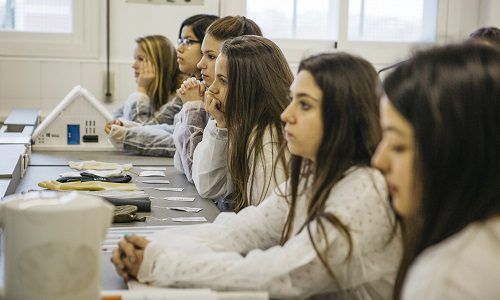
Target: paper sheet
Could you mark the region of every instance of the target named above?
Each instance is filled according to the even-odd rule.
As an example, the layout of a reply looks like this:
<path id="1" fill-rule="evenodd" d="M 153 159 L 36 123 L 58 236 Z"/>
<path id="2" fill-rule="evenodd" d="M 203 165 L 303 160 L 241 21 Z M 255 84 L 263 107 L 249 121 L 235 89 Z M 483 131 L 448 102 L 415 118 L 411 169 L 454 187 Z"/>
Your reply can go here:
<path id="1" fill-rule="evenodd" d="M 141 171 L 139 175 L 141 177 L 164 177 L 165 175 L 166 174 L 162 171 Z"/>
<path id="2" fill-rule="evenodd" d="M 165 200 L 174 201 L 191 202 L 195 200 L 195 197 L 180 197 L 170 196 L 168 197 L 164 197 L 163 199 Z"/>
<path id="3" fill-rule="evenodd" d="M 140 182 L 144 183 L 151 184 L 168 184 L 171 182 L 168 180 L 143 180 Z"/>
<path id="4" fill-rule="evenodd" d="M 162 191 L 168 191 L 181 192 L 185 189 L 184 188 L 168 187 L 161 187 L 159 188 L 154 188 L 155 190 Z"/>

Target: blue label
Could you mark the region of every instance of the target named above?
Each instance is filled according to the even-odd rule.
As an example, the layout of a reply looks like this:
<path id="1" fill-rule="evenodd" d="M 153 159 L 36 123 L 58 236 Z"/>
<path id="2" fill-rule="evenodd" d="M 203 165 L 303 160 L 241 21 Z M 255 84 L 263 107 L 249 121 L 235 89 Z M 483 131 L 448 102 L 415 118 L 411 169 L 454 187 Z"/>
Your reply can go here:
<path id="1" fill-rule="evenodd" d="M 67 127 L 67 144 L 71 145 L 75 145 L 80 144 L 80 125 L 78 124 L 68 124 Z"/>

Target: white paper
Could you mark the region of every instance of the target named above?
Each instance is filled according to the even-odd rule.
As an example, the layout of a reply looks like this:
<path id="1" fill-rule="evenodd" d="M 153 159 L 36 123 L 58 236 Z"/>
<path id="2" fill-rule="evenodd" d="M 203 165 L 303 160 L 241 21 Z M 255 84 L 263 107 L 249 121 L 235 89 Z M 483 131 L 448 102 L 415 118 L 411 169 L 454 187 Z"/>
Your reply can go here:
<path id="1" fill-rule="evenodd" d="M 123 300 L 158 300 L 171 299 L 175 300 L 179 299 L 186 300 L 197 300 L 201 299 L 208 300 L 215 300 L 219 299 L 216 292 L 206 289 L 177 289 L 150 287 L 151 288 L 146 287 L 138 288 L 136 285 L 131 288 L 129 284 L 129 290 L 109 290 L 101 291 L 101 296 L 119 296 Z M 232 298 L 236 300 L 240 298 Z"/>
<path id="2" fill-rule="evenodd" d="M 172 221 L 177 222 L 207 222 L 207 219 L 204 217 L 175 217 L 177 218 L 172 218 Z"/>
<path id="3" fill-rule="evenodd" d="M 185 189 L 184 188 L 168 187 L 161 187 L 159 188 L 154 188 L 155 190 L 162 191 L 168 191 L 181 192 Z"/>
<path id="4" fill-rule="evenodd" d="M 191 202 L 195 200 L 195 197 L 179 197 L 172 196 L 168 197 L 164 197 L 163 199 L 165 200 L 174 201 L 178 201 Z"/>
<path id="5" fill-rule="evenodd" d="M 199 212 L 204 209 L 203 208 L 191 207 L 163 207 L 171 210 L 175 210 L 189 212 L 195 212 L 195 213 Z"/>
<path id="6" fill-rule="evenodd" d="M 141 177 L 164 177 L 165 175 L 166 174 L 162 171 L 141 171 L 139 175 Z"/>
<path id="7" fill-rule="evenodd" d="M 168 184 L 171 182 L 168 180 L 143 180 L 140 182 L 151 184 Z"/>
<path id="8" fill-rule="evenodd" d="M 142 167 L 139 169 L 146 171 L 166 171 L 167 168 L 165 167 Z"/>
<path id="9" fill-rule="evenodd" d="M 206 300 L 215 300 L 219 299 L 217 296 L 217 292 L 206 289 L 189 289 L 161 288 L 141 283 L 135 280 L 131 280 L 127 282 L 128 290 L 121 290 L 101 291 L 101 295 L 120 295 L 122 300 L 159 300 L 170 299 L 197 300 L 201 299 Z M 232 298 L 236 300 L 240 298 Z"/>

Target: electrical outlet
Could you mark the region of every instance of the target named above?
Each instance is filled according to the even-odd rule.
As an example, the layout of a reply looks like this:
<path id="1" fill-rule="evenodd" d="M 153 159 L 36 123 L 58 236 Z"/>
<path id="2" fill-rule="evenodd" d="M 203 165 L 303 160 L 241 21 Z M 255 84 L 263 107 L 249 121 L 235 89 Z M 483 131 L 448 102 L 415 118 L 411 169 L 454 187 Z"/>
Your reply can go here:
<path id="1" fill-rule="evenodd" d="M 113 101 L 115 97 L 115 74 L 113 71 L 109 71 L 109 87 L 108 84 L 108 80 L 107 71 L 103 71 L 103 89 L 104 93 L 103 96 L 104 102 L 109 103 L 113 102 Z"/>
<path id="2" fill-rule="evenodd" d="M 161 4 L 180 5 L 204 5 L 204 0 L 126 0 L 127 3 L 131 3 L 152 4 Z"/>

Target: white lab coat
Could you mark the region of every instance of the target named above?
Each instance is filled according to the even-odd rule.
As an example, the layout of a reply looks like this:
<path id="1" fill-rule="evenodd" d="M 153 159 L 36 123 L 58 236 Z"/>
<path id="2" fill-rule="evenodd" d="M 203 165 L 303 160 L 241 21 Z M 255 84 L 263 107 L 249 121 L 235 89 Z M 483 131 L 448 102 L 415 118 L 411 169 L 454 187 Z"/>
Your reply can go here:
<path id="1" fill-rule="evenodd" d="M 417 259 L 409 271 L 402 292 L 402 299 L 421 299 L 436 300 L 475 299 L 494 300 L 500 298 L 500 216 L 483 223 L 477 222 L 469 225 L 459 232 L 436 245 L 425 250 Z"/>
<path id="2" fill-rule="evenodd" d="M 327 243 L 321 234 L 314 236 L 321 249 L 328 243 L 328 262 L 340 284 L 340 290 L 328 275 L 311 244 L 307 231 L 298 232 L 307 216 L 308 192 L 299 194 L 292 237 L 283 246 L 279 246 L 281 233 L 287 217 L 289 206 L 279 191 L 275 192 L 258 206 L 249 206 L 237 213 L 221 213 L 212 224 L 195 225 L 165 230 L 152 237 L 152 242 L 146 247 L 138 278 L 142 282 L 149 282 L 159 286 L 200 287 L 222 290 L 267 290 L 272 298 L 305 298 L 318 293 L 329 299 L 387 299 L 391 297 L 395 275 L 401 254 L 400 238 L 399 233 L 392 239 L 394 216 L 388 200 L 386 183 L 382 175 L 376 170 L 365 167 L 349 169 L 344 178 L 333 187 L 326 203 L 326 211 L 336 215 L 350 230 L 353 242 L 352 256 L 346 261 L 348 242 L 340 232 L 326 221 Z M 312 232 L 316 234 L 317 222 L 313 220 L 311 226 Z M 280 185 L 279 190 L 287 189 L 286 182 Z"/>
<path id="3" fill-rule="evenodd" d="M 226 196 L 232 193 L 234 188 L 228 168 L 228 133 L 226 128 L 217 128 L 215 120 L 209 120 L 207 125 L 203 133 L 203 138 L 194 151 L 192 170 L 192 178 L 198 192 L 202 197 L 212 199 L 218 199 Z M 263 138 L 263 157 L 258 157 L 258 164 L 255 169 L 254 184 L 250 186 L 252 175 L 251 173 L 248 179 L 248 186 L 247 195 L 251 205 L 257 205 L 270 195 L 276 186 L 273 177 L 273 165 L 279 150 L 276 134 L 272 134 L 270 127 L 266 132 Z M 286 173 L 282 165 L 278 164 L 276 172 L 276 178 L 278 184 L 286 180 Z M 254 157 L 254 153 L 250 153 L 249 162 L 253 162 Z M 250 166 L 251 171 L 254 166 Z"/>

